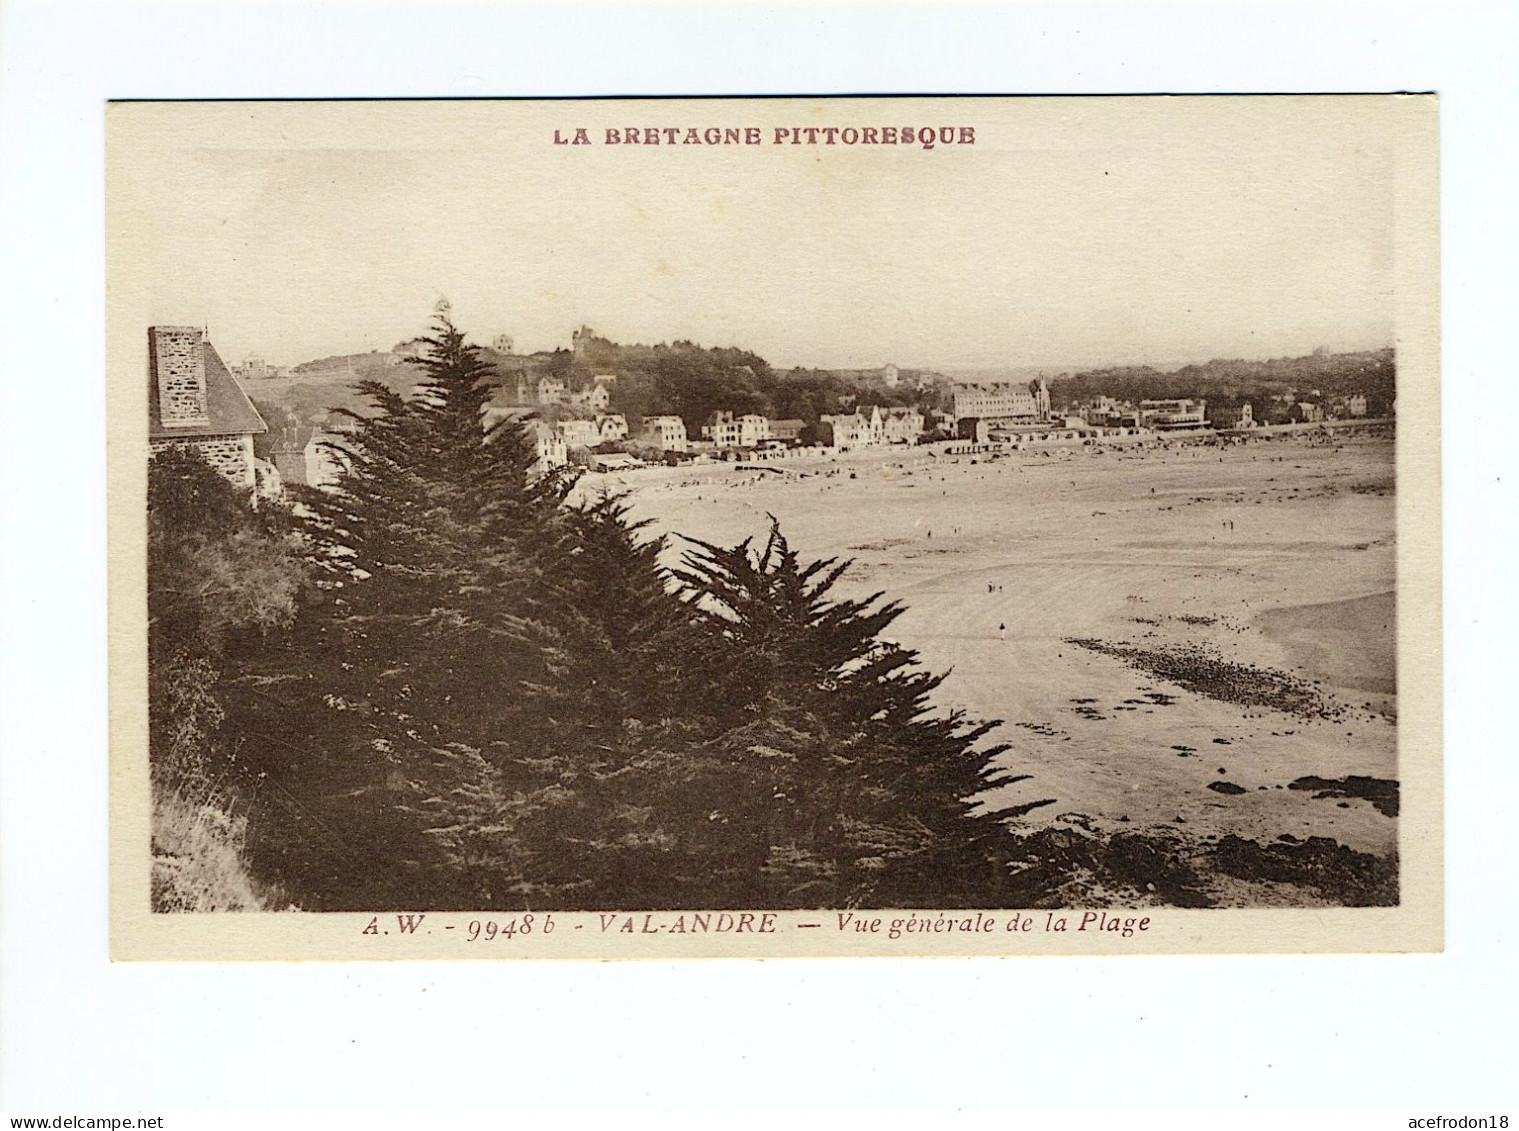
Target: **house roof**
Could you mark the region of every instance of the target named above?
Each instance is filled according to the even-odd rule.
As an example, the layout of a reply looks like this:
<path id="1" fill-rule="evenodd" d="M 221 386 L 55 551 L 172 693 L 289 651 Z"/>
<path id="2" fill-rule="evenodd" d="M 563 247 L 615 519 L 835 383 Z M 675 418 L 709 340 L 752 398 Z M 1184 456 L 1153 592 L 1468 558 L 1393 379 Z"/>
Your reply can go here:
<path id="1" fill-rule="evenodd" d="M 183 427 L 165 427 L 161 421 L 156 374 L 149 372 L 149 437 L 154 440 L 229 435 L 255 434 L 267 431 L 266 424 L 209 341 L 203 341 L 202 346 L 205 364 L 208 424 Z"/>
<path id="2" fill-rule="evenodd" d="M 596 463 L 601 467 L 608 470 L 625 469 L 644 466 L 643 461 L 625 453 L 611 453 L 595 456 Z"/>

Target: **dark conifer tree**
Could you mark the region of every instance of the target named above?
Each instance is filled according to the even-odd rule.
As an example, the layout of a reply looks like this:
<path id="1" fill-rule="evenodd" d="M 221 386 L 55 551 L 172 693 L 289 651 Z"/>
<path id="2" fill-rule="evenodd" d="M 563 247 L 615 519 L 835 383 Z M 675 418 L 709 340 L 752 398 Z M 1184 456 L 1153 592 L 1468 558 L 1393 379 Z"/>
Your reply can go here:
<path id="1" fill-rule="evenodd" d="M 991 726 L 931 713 L 928 699 L 941 680 L 918 667 L 916 654 L 882 638 L 902 606 L 834 596 L 844 564 L 802 561 L 774 526 L 763 546 L 693 543 L 672 575 L 660 571 L 663 540 L 648 538 L 620 498 L 569 504 L 570 476 L 535 474 L 535 441 L 519 422 L 488 424 L 489 370 L 443 310 L 409 398 L 374 382 L 360 386 L 374 405 L 337 452 L 348 468 L 335 489 L 303 495 L 312 559 L 326 580 L 293 628 L 244 663 L 231 702 L 245 763 L 265 776 L 259 857 L 304 907 L 944 906 L 995 902 L 1010 850 L 1002 815 L 978 808 L 974 798 L 1009 779 L 992 761 L 1003 747 L 979 748 Z"/>
<path id="2" fill-rule="evenodd" d="M 561 506 L 564 483 L 532 475 L 533 442 L 519 424 L 486 425 L 490 373 L 444 311 L 440 312 L 414 394 L 403 398 L 375 381 L 359 385 L 374 405 L 336 452 L 346 469 L 335 489 L 303 494 L 314 556 L 326 578 L 323 600 L 304 617 L 281 654 L 264 656 L 247 672 L 243 728 L 274 788 L 264 826 L 284 825 L 268 843 L 309 901 L 467 903 L 514 881 L 466 874 L 458 866 L 460 815 L 453 808 L 475 794 L 531 792 L 539 784 L 524 750 L 553 727 L 558 705 L 569 701 L 555 674 L 563 668 L 561 636 L 549 619 L 560 604 L 550 594 L 555 555 L 570 532 Z"/>
<path id="3" fill-rule="evenodd" d="M 812 881 L 807 889 L 827 895 L 825 902 L 942 906 L 994 902 L 1013 848 L 1003 821 L 1009 815 L 979 806 L 977 796 L 1016 779 L 994 761 L 1006 745 L 980 746 L 996 721 L 969 725 L 961 712 L 934 715 L 928 696 L 944 679 L 920 668 L 916 653 L 880 636 L 904 609 L 878 593 L 863 599 L 836 598 L 832 592 L 848 565 L 831 559 L 804 564 L 773 523 L 762 548 L 747 541 L 729 549 L 694 540 L 675 575 L 707 634 L 701 660 L 732 696 L 723 705 L 725 723 L 738 727 L 721 742 L 731 756 L 733 734 L 770 735 L 750 745 L 751 751 L 789 750 L 786 758 L 773 758 L 775 792 L 798 810 L 786 824 L 799 834 L 786 846 L 794 871 L 826 874 L 828 884 Z M 777 727 L 799 738 L 775 743 Z"/>

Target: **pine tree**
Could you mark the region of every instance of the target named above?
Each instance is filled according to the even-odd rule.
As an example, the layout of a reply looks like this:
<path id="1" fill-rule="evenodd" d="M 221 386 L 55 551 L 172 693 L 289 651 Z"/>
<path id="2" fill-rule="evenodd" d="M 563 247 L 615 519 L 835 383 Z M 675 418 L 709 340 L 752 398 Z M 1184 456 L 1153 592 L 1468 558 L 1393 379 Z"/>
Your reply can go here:
<path id="1" fill-rule="evenodd" d="M 243 763 L 264 776 L 255 849 L 305 907 L 663 907 L 965 905 L 996 903 L 1011 849 L 1003 817 L 975 800 L 1010 778 L 984 740 L 993 726 L 930 710 L 940 680 L 884 635 L 903 609 L 899 603 L 834 595 L 847 563 L 802 561 L 774 525 L 764 543 L 725 548 L 693 540 L 673 572 L 660 569 L 665 548 L 617 497 L 570 503 L 571 476 L 536 474 L 534 441 L 519 422 L 486 425 L 490 372 L 443 310 L 410 398 L 373 382 L 359 386 L 373 404 L 339 452 L 348 469 L 334 489 L 304 495 L 311 560 L 324 580 L 290 632 L 271 637 L 244 662 L 224 699 Z"/>
<path id="2" fill-rule="evenodd" d="M 460 870 L 456 842 L 435 831 L 456 825 L 448 803 L 478 785 L 476 756 L 492 763 L 492 783 L 510 794 L 539 786 L 523 748 L 552 730 L 557 705 L 567 701 L 555 678 L 563 663 L 550 590 L 554 556 L 570 533 L 561 505 L 565 483 L 533 475 L 533 443 L 517 423 L 486 427 L 490 372 L 444 311 L 440 311 L 414 394 L 403 398 L 375 381 L 357 386 L 373 404 L 337 453 L 346 468 L 335 489 L 304 494 L 313 559 L 326 579 L 322 596 L 279 652 L 266 653 L 245 672 L 240 730 L 271 785 L 262 827 L 276 867 L 298 876 L 311 904 L 352 906 L 419 901 L 430 907 L 465 902 L 484 888 L 508 889 L 510 879 L 488 882 Z"/>
<path id="3" fill-rule="evenodd" d="M 750 754 L 769 758 L 775 794 L 797 808 L 789 826 L 794 837 L 782 847 L 799 875 L 818 874 L 808 885 L 829 903 L 947 906 L 995 902 L 1013 848 L 1000 813 L 977 805 L 977 796 L 1016 779 L 994 761 L 1006 745 L 979 746 L 997 721 L 970 725 L 959 711 L 936 716 L 928 699 L 944 678 L 922 670 L 916 653 L 880 636 L 904 609 L 878 593 L 863 599 L 837 599 L 831 593 L 849 565 L 832 559 L 803 563 L 773 522 L 763 547 L 747 541 L 729 549 L 693 539 L 675 576 L 707 634 L 702 661 L 731 695 L 721 707 L 732 730 L 722 746 L 732 757 L 734 735 L 745 735 Z"/>
<path id="4" fill-rule="evenodd" d="M 279 707 L 251 710 L 243 725 L 288 800 L 271 819 L 282 824 L 281 868 L 304 871 L 328 901 L 428 892 L 428 906 L 553 899 L 561 886 L 585 886 L 561 866 L 567 855 L 560 811 L 576 811 L 593 827 L 609 819 L 597 782 L 624 767 L 628 732 L 661 724 L 679 699 L 688 618 L 658 573 L 659 541 L 643 540 L 619 499 L 566 506 L 569 476 L 536 474 L 535 442 L 518 422 L 486 423 L 491 373 L 444 311 L 428 341 L 417 389 L 406 398 L 377 383 L 360 384 L 374 411 L 352 415 L 357 431 L 338 450 L 346 470 L 335 490 L 306 494 L 313 555 L 327 578 L 325 597 L 263 674 L 250 672 L 247 686 Z"/>

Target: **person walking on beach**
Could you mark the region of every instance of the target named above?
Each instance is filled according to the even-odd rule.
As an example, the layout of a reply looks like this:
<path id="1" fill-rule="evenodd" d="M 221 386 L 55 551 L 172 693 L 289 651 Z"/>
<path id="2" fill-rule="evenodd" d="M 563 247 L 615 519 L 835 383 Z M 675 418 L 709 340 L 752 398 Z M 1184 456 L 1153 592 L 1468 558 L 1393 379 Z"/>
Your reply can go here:
<path id="1" fill-rule="evenodd" d="M 1006 631 L 1006 627 L 1005 623 L 999 623 L 999 640 L 1005 641 Z"/>

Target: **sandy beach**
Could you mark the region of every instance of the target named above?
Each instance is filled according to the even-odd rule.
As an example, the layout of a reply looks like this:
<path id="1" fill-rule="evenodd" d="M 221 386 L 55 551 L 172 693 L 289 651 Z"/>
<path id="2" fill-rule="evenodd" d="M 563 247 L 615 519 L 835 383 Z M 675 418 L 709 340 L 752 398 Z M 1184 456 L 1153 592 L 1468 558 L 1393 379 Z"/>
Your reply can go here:
<path id="1" fill-rule="evenodd" d="M 1031 829 L 1068 825 L 1092 831 L 1158 828 L 1206 842 L 1231 834 L 1265 842 L 1327 837 L 1358 851 L 1384 855 L 1396 849 L 1396 809 L 1325 784 L 1359 776 L 1389 783 L 1397 779 L 1394 662 L 1394 455 L 1390 436 L 1339 436 L 1327 441 L 1300 434 L 1222 447 L 1195 443 L 1130 449 L 1068 447 L 956 456 L 910 447 L 784 463 L 777 472 L 721 463 L 585 479 L 581 491 L 622 490 L 653 529 L 727 543 L 762 533 L 773 514 L 794 546 L 810 555 L 854 558 L 844 584 L 850 595 L 881 591 L 909 606 L 891 631 L 936 670 L 953 669 L 939 693 L 941 705 L 1004 721 L 993 737 L 1012 746 L 1001 757 L 1025 779 L 988 801 L 1015 805 L 1050 800 L 1019 818 Z"/>

